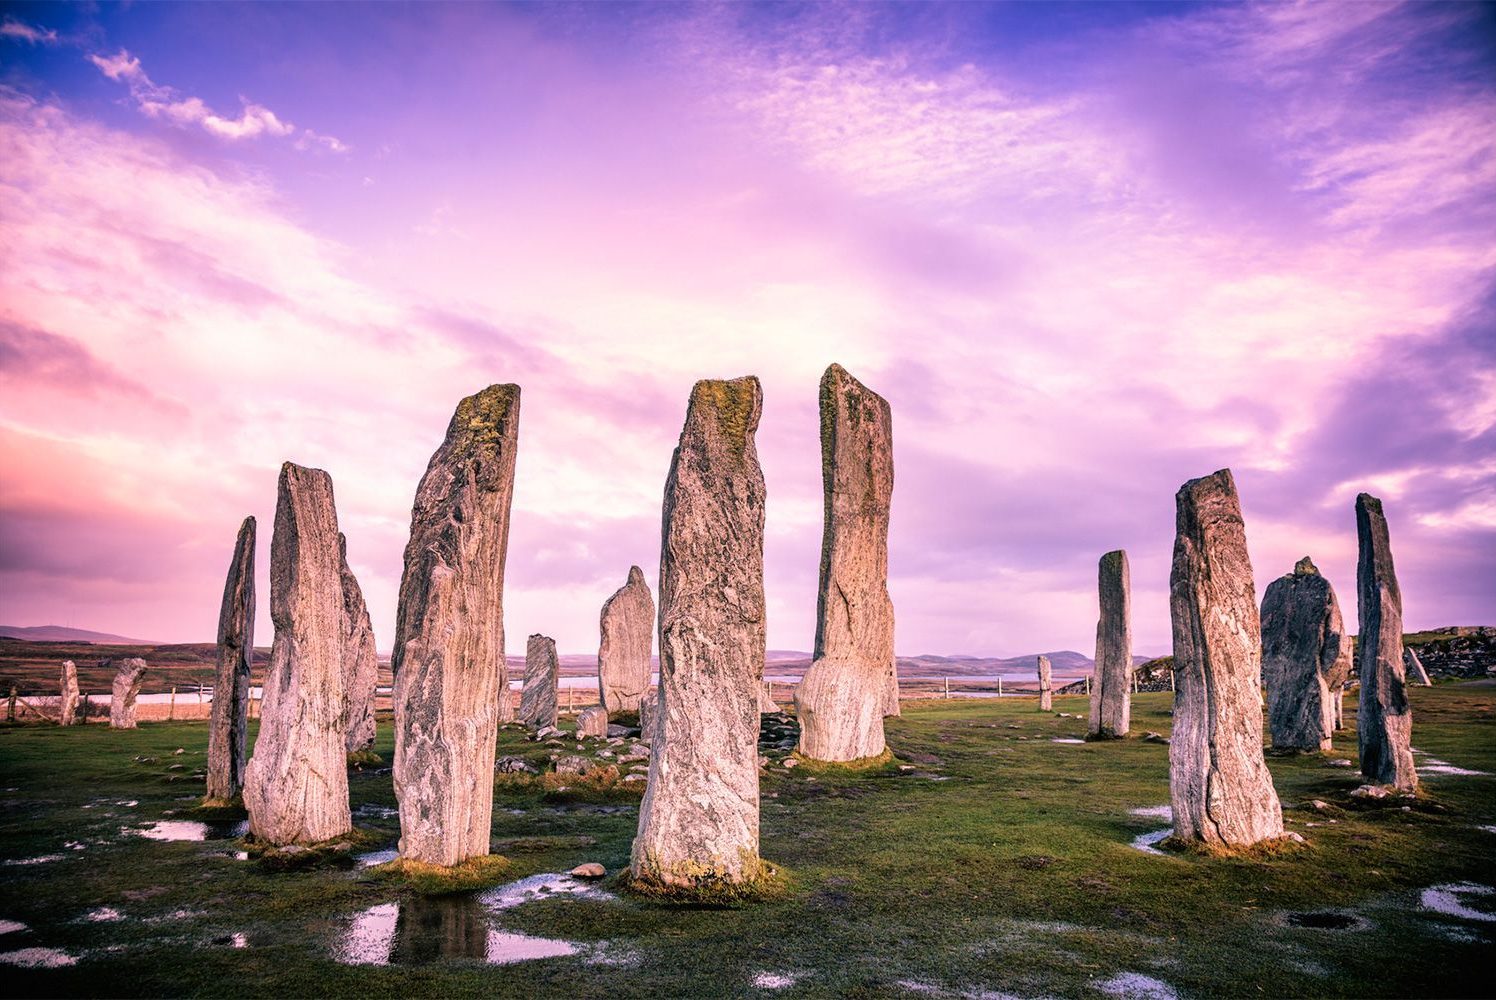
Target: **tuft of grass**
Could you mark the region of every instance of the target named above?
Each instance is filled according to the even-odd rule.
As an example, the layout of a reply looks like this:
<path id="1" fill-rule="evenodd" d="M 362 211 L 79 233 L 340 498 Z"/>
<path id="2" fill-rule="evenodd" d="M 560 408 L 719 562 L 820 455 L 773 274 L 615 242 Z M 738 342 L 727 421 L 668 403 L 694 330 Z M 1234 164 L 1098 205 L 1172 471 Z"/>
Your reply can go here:
<path id="1" fill-rule="evenodd" d="M 371 869 L 371 874 L 382 880 L 400 882 L 421 895 L 434 896 L 459 894 L 492 887 L 506 880 L 514 865 L 505 857 L 500 855 L 485 855 L 469 858 L 453 866 L 441 866 L 404 858 L 399 858 Z"/>
<path id="2" fill-rule="evenodd" d="M 237 796 L 231 799 L 212 799 L 206 798 L 196 806 L 179 810 L 176 814 L 179 818 L 208 821 L 234 820 L 247 818 L 247 813 L 241 797 Z"/>
<path id="3" fill-rule="evenodd" d="M 730 880 L 706 868 L 695 874 L 677 874 L 684 881 L 669 883 L 648 876 L 636 877 L 627 866 L 612 882 L 617 889 L 655 902 L 699 908 L 734 908 L 783 900 L 791 892 L 792 880 L 784 869 L 759 859 L 756 874 L 745 880 Z"/>
<path id="4" fill-rule="evenodd" d="M 366 748 L 347 754 L 347 765 L 352 768 L 359 769 L 366 767 L 381 767 L 385 762 L 383 757 L 371 749 Z"/>
<path id="5" fill-rule="evenodd" d="M 354 852 L 384 841 L 383 835 L 355 828 L 347 833 L 318 843 L 306 845 L 273 845 L 247 834 L 241 841 L 244 849 L 264 870 L 281 872 L 300 871 L 323 867 L 352 868 Z"/>
<path id="6" fill-rule="evenodd" d="M 798 761 L 796 770 L 798 774 L 821 776 L 844 774 L 860 774 L 895 770 L 893 750 L 887 749 L 879 755 L 846 761 L 825 761 L 805 756 L 797 750 L 788 755 Z"/>

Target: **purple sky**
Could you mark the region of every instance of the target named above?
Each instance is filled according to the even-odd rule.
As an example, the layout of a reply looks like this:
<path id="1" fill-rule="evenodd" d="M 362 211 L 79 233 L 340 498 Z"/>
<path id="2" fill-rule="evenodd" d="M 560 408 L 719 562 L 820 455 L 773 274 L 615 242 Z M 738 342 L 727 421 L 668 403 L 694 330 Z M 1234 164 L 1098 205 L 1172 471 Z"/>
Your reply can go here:
<path id="1" fill-rule="evenodd" d="M 162 640 L 211 640 L 236 527 L 246 512 L 261 518 L 259 642 L 269 642 L 267 566 L 277 467 L 286 459 L 328 470 L 381 648 L 388 650 L 412 493 L 458 399 L 493 382 L 519 382 L 524 397 L 505 606 L 511 651 L 538 630 L 572 653 L 596 648 L 598 608 L 637 562 L 655 584 L 661 491 L 692 381 L 753 373 L 763 379 L 770 646 L 811 648 L 821 521 L 816 383 L 836 360 L 892 402 L 897 447 L 891 566 L 900 653 L 999 654 L 1094 646 L 1096 559 L 1121 546 L 1131 557 L 1137 651 L 1165 653 L 1174 492 L 1184 480 L 1230 466 L 1240 487 L 1259 590 L 1311 554 L 1355 621 L 1354 494 L 1365 489 L 1385 499 L 1410 627 L 1496 622 L 1496 23 L 1489 7 L 1358 3 L 1353 5 L 315 5 L 6 6 L 0 41 L 0 623 L 64 624 Z"/>

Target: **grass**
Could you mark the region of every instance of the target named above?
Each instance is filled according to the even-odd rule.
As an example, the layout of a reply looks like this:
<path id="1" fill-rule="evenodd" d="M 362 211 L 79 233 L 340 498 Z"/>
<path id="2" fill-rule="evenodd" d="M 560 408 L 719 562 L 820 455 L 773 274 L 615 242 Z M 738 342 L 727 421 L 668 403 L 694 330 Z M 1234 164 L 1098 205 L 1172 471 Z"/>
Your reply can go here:
<path id="1" fill-rule="evenodd" d="M 200 723 L 145 723 L 136 731 L 32 726 L 0 729 L 0 861 L 59 855 L 60 860 L 34 865 L 0 864 L 0 918 L 24 922 L 29 930 L 0 937 L 0 950 L 50 946 L 80 957 L 72 967 L 48 970 L 0 967 L 13 995 L 370 996 L 747 996 L 763 971 L 800 977 L 784 997 L 1013 994 L 1100 998 L 1096 983 L 1126 971 L 1155 977 L 1183 996 L 1472 996 L 1488 993 L 1494 924 L 1439 918 L 1417 908 L 1422 889 L 1461 880 L 1496 886 L 1495 777 L 1428 776 L 1416 808 L 1365 808 L 1348 797 L 1359 776 L 1329 760 L 1354 756 L 1355 732 L 1338 733 L 1333 754 L 1268 758 L 1289 826 L 1308 840 L 1302 848 L 1230 857 L 1141 854 L 1128 841 L 1165 823 L 1129 811 L 1168 802 L 1167 746 L 1136 739 L 1088 744 L 1052 743 L 1084 736 L 1085 720 L 1038 712 L 1033 699 L 910 702 L 888 728 L 890 749 L 916 769 L 766 769 L 762 783 L 762 854 L 785 873 L 777 896 L 733 907 L 679 905 L 620 890 L 618 899 L 543 897 L 493 917 L 503 930 L 577 942 L 583 954 L 495 966 L 448 958 L 421 965 L 349 966 L 334 961 L 334 947 L 353 912 L 414 897 L 415 889 L 365 868 L 269 872 L 233 858 L 234 842 L 167 843 L 116 834 L 197 806 L 203 787 L 188 777 L 203 758 L 207 727 Z M 596 788 L 578 801 L 544 781 L 517 774 L 497 780 L 493 835 L 515 878 L 601 861 L 619 887 L 637 821 L 637 788 Z M 1496 685 L 1473 681 L 1412 689 L 1415 746 L 1461 767 L 1496 773 Z M 378 846 L 393 847 L 399 832 L 389 774 L 355 770 L 349 778 L 356 823 Z M 1170 732 L 1166 691 L 1134 697 L 1133 729 Z M 1327 910 L 1355 913 L 1369 926 L 1341 931 L 1291 925 L 1288 913 Z M 499 754 L 532 757 L 538 745 L 505 728 Z M 1056 710 L 1085 716 L 1084 697 L 1056 697 Z M 85 916 L 111 906 L 127 919 L 95 924 Z M 391 760 L 393 735 L 385 721 L 375 751 Z M 225 944 L 244 933 L 248 948 Z"/>

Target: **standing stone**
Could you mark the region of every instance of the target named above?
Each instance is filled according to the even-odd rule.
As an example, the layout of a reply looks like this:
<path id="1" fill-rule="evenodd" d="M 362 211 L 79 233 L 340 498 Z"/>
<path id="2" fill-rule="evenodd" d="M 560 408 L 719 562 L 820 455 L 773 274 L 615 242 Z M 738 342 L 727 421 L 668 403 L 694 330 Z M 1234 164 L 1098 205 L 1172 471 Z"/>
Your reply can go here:
<path id="1" fill-rule="evenodd" d="M 281 468 L 271 550 L 270 603 L 274 636 L 261 706 L 260 725 L 252 757 L 246 767 L 243 795 L 253 836 L 275 845 L 319 843 L 351 830 L 343 723 L 342 590 L 338 526 L 331 478 L 326 472 L 286 463 Z"/>
<path id="2" fill-rule="evenodd" d="M 886 750 L 883 723 L 893 685 L 893 703 L 897 714 L 893 606 L 887 591 L 888 534 L 893 475 L 890 405 L 866 387 L 835 363 L 824 373 L 819 390 L 824 512 L 814 661 L 794 693 L 801 729 L 799 752 L 816 760 L 847 761 L 879 756 Z"/>
<path id="3" fill-rule="evenodd" d="M 1329 750 L 1336 719 L 1335 705 L 1349 667 L 1350 638 L 1346 635 L 1334 589 L 1307 555 L 1296 564 L 1294 571 L 1272 582 L 1266 590 L 1261 608 L 1262 650 L 1262 671 L 1267 690 L 1267 704 L 1272 744 L 1275 749 L 1307 751 Z"/>
<path id="4" fill-rule="evenodd" d="M 577 734 L 579 738 L 584 736 L 593 737 L 606 737 L 607 733 L 609 713 L 601 707 L 592 707 L 581 712 L 578 717 L 577 728 Z"/>
<path id="5" fill-rule="evenodd" d="M 128 658 L 119 661 L 113 682 L 110 715 L 110 727 L 114 729 L 136 729 L 136 702 L 147 665 L 143 659 Z M 105 661 L 105 665 L 111 665 L 113 661 Z"/>
<path id="6" fill-rule="evenodd" d="M 646 743 L 653 743 L 657 728 L 658 718 L 658 692 L 652 689 L 641 698 L 639 713 L 641 740 Z"/>
<path id="7" fill-rule="evenodd" d="M 405 858 L 448 867 L 489 851 L 497 725 L 508 718 L 508 670 L 504 652 L 502 597 L 518 430 L 520 391 L 516 385 L 494 385 L 459 402 L 445 439 L 432 458 L 416 493 L 400 591 L 393 659 L 396 746 L 393 773 L 401 820 L 400 854 Z"/>
<path id="8" fill-rule="evenodd" d="M 1096 633 L 1095 683 L 1091 692 L 1089 727 L 1089 737 L 1105 739 L 1126 737 L 1130 728 L 1130 707 L 1132 663 L 1129 562 L 1125 550 L 1116 550 L 1103 555 L 1099 561 L 1098 582 L 1100 613 Z"/>
<path id="9" fill-rule="evenodd" d="M 346 538 L 341 532 L 338 536 L 343 613 L 342 620 L 345 750 L 351 754 L 372 747 L 376 737 L 375 698 L 378 676 L 378 661 L 371 621 L 360 586 L 348 564 L 346 554 Z"/>
<path id="10" fill-rule="evenodd" d="M 760 878 L 758 757 L 759 701 L 766 642 L 763 548 L 765 488 L 754 439 L 763 406 L 759 381 L 752 376 L 729 381 L 701 381 L 695 384 L 664 492 L 660 584 L 660 677 L 654 751 L 631 860 L 632 876 L 643 883 L 682 888 L 742 883 Z"/>
<path id="11" fill-rule="evenodd" d="M 75 662 L 70 659 L 62 662 L 60 674 L 59 725 L 69 726 L 77 723 L 80 696 Z"/>
<path id="12" fill-rule="evenodd" d="M 1037 666 L 1039 693 L 1039 711 L 1052 711 L 1052 666 L 1049 657 L 1040 654 L 1037 658 Z"/>
<path id="13" fill-rule="evenodd" d="M 1370 783 L 1393 786 L 1402 791 L 1415 791 L 1418 781 L 1410 748 L 1412 717 L 1407 699 L 1402 638 L 1402 603 L 1391 552 L 1388 528 L 1379 499 L 1364 493 L 1357 496 L 1356 507 L 1359 553 L 1357 578 L 1358 588 L 1359 648 L 1357 658 L 1360 681 L 1358 724 L 1360 770 Z"/>
<path id="14" fill-rule="evenodd" d="M 1420 685 L 1431 688 L 1432 683 L 1416 652 L 1410 647 L 1404 647 L 1405 676 L 1412 676 L 1417 678 Z"/>
<path id="15" fill-rule="evenodd" d="M 243 788 L 255 616 L 254 571 L 257 523 L 253 516 L 247 516 L 241 524 L 228 570 L 221 604 L 217 636 L 216 664 L 207 756 L 206 801 L 214 803 L 228 803 L 240 796 Z"/>
<path id="16" fill-rule="evenodd" d="M 559 663 L 554 639 L 540 634 L 531 634 L 527 641 L 524 680 L 518 721 L 535 728 L 554 727 L 559 719 L 557 694 L 559 671 Z"/>
<path id="17" fill-rule="evenodd" d="M 600 698 L 603 709 L 610 714 L 638 711 L 640 700 L 649 686 L 652 672 L 651 655 L 654 626 L 655 607 L 649 588 L 639 567 L 631 566 L 626 584 L 612 595 L 603 605 L 600 617 L 600 642 L 598 660 Z"/>
<path id="18" fill-rule="evenodd" d="M 1170 603 L 1176 678 L 1174 726 L 1170 744 L 1170 788 L 1176 838 L 1235 848 L 1283 836 L 1281 809 L 1262 750 L 1262 707 L 1259 699 L 1261 642 L 1260 622 L 1238 495 L 1229 469 L 1183 484 L 1176 497 L 1177 529 L 1170 580 Z"/>

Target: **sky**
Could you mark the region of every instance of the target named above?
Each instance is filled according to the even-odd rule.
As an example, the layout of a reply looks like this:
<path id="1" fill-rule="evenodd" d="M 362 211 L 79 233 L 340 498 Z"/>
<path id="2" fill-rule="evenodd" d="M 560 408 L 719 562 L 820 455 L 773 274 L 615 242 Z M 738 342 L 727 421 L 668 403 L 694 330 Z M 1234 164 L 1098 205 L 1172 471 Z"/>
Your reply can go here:
<path id="1" fill-rule="evenodd" d="M 767 481 L 766 575 L 770 648 L 812 648 L 822 514 L 816 386 L 834 361 L 891 401 L 896 451 L 889 579 L 901 655 L 1094 651 L 1097 558 L 1120 547 L 1131 557 L 1135 652 L 1166 654 L 1175 492 L 1184 481 L 1229 466 L 1239 486 L 1258 593 L 1307 553 L 1331 581 L 1355 623 L 1355 494 L 1384 498 L 1409 629 L 1496 621 L 1496 18 L 1489 6 L 1430 4 L 403 5 L 229 4 L 0 6 L 0 623 L 67 625 L 162 641 L 211 641 L 239 520 L 260 519 L 258 643 L 270 642 L 268 564 L 278 468 L 285 459 L 327 470 L 381 650 L 389 650 L 413 491 L 459 399 L 497 381 L 523 386 L 504 608 L 510 652 L 541 631 L 571 654 L 596 649 L 599 608 L 636 563 L 656 585 L 662 488 L 694 380 L 759 375 L 765 394 L 757 445 Z"/>

